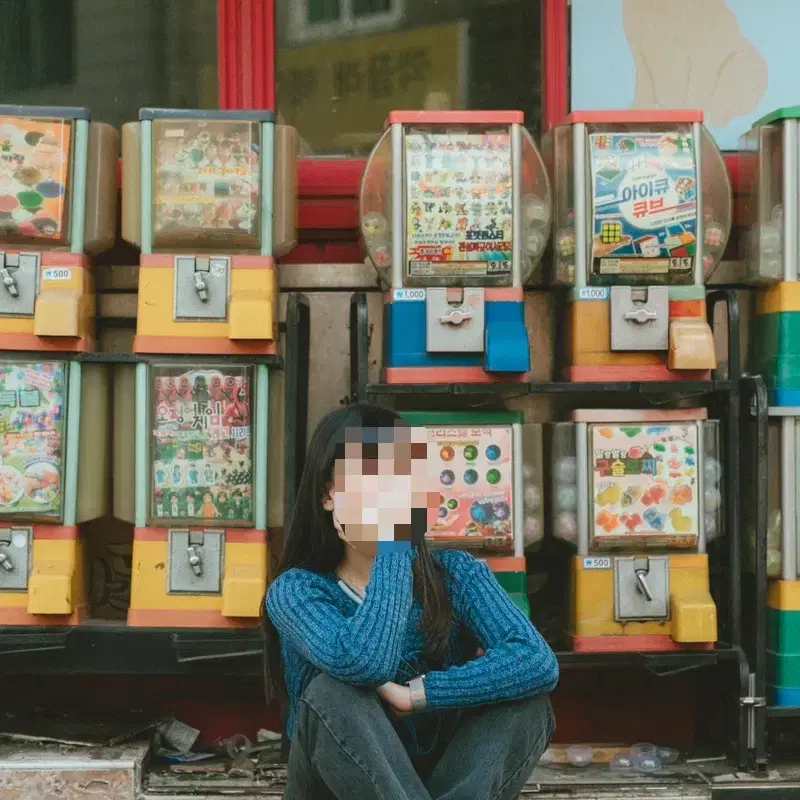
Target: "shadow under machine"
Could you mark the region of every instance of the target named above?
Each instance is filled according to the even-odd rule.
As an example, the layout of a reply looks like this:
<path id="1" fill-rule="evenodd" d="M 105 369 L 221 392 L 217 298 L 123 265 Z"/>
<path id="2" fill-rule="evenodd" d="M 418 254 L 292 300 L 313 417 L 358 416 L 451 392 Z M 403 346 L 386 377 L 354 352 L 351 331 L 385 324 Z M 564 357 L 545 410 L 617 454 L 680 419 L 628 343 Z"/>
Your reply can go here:
<path id="1" fill-rule="evenodd" d="M 257 625 L 267 580 L 268 438 L 271 369 L 279 365 L 278 304 L 275 258 L 292 248 L 295 239 L 297 142 L 294 130 L 275 124 L 272 112 L 252 112 L 143 109 L 139 121 L 123 127 L 123 236 L 141 248 L 137 333 L 134 346 L 139 364 L 116 368 L 115 417 L 116 424 L 115 515 L 135 523 L 129 625 L 149 627 L 237 627 Z"/>

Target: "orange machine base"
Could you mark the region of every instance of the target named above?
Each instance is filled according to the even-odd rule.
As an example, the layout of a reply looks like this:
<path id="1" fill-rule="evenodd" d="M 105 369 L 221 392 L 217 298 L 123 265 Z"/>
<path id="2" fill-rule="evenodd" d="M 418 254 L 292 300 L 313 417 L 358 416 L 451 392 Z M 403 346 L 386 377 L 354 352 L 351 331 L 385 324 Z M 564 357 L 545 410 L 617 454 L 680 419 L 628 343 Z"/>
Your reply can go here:
<path id="1" fill-rule="evenodd" d="M 31 333 L 0 333 L 0 350 L 7 351 L 58 353 L 82 353 L 95 352 L 95 341 L 93 337 L 86 336 L 79 338 L 59 338 L 41 337 Z"/>
<path id="2" fill-rule="evenodd" d="M 671 370 L 665 365 L 642 365 L 640 366 L 573 366 L 566 369 L 566 379 L 571 382 L 580 383 L 641 382 L 671 382 L 694 381 L 711 381 L 711 370 L 693 370 L 675 371 Z"/>
<path id="3" fill-rule="evenodd" d="M 278 343 L 274 341 L 248 340 L 233 340 L 223 337 L 166 337 L 135 335 L 133 351 L 138 354 L 201 355 L 238 355 L 245 356 L 278 355 Z"/>
<path id="4" fill-rule="evenodd" d="M 530 381 L 530 373 L 512 373 L 499 375 L 492 373 L 488 373 L 480 367 L 398 367 L 384 369 L 384 379 L 387 384 L 406 384 L 435 385 L 461 383 L 476 384 L 503 384 L 526 383 Z"/>
<path id="5" fill-rule="evenodd" d="M 220 612 L 200 610 L 196 611 L 144 610 L 128 609 L 127 623 L 129 627 L 154 628 L 237 629 L 258 627 L 260 623 L 258 618 L 239 618 L 225 617 Z"/>
<path id="6" fill-rule="evenodd" d="M 0 627 L 8 626 L 33 627 L 73 627 L 83 624 L 89 617 L 89 607 L 88 603 L 78 607 L 71 615 L 31 615 L 23 608 L 0 608 Z"/>
<path id="7" fill-rule="evenodd" d="M 716 648 L 714 643 L 682 643 L 676 642 L 668 635 L 651 635 L 607 636 L 572 636 L 572 648 L 574 652 L 595 653 L 628 652 L 699 652 L 712 651 Z"/>

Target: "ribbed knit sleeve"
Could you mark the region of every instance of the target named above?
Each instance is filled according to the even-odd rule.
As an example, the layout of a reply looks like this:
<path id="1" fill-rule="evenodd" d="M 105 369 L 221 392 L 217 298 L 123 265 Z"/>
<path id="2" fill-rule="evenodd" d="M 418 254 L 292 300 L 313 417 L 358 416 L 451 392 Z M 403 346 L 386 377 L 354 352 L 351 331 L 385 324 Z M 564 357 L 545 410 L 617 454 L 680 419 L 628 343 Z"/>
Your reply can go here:
<path id="1" fill-rule="evenodd" d="M 325 579 L 311 571 L 296 569 L 284 573 L 271 585 L 267 598 L 267 610 L 284 643 L 290 645 L 306 660 L 330 676 L 347 683 L 367 687 L 376 686 L 394 679 L 397 672 L 412 601 L 412 551 L 376 556 L 365 600 L 351 617 L 343 615 L 331 596 L 329 586 Z"/>
<path id="2" fill-rule="evenodd" d="M 472 706 L 519 699 L 553 691 L 559 679 L 558 663 L 554 653 L 532 624 L 514 604 L 496 580 L 487 566 L 466 553 L 450 552 L 442 559 L 454 582 L 454 604 L 458 604 L 463 620 L 475 635 L 485 653 L 467 664 L 429 673 L 424 677 L 428 703 L 430 710 Z"/>

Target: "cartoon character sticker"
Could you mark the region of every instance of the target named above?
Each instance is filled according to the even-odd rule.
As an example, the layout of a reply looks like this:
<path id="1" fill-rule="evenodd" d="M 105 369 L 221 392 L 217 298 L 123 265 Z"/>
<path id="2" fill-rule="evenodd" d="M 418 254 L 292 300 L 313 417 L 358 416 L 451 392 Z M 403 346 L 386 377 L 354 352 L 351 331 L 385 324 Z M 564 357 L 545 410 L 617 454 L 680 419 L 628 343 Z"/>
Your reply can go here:
<path id="1" fill-rule="evenodd" d="M 0 362 L 0 515 L 15 515 L 22 518 L 60 518 L 62 503 L 62 461 L 65 400 L 65 367 L 63 362 Z"/>
<path id="2" fill-rule="evenodd" d="M 190 524 L 216 524 L 228 522 L 247 524 L 252 523 L 252 433 L 251 420 L 253 371 L 250 367 L 189 368 L 160 366 L 153 368 L 152 388 L 154 401 L 153 415 L 152 514 L 156 520 L 182 520 Z"/>
<path id="3" fill-rule="evenodd" d="M 513 550 L 513 502 L 512 493 L 513 469 L 512 434 L 509 426 L 452 426 L 454 427 L 428 427 L 429 455 L 429 469 L 432 483 L 440 492 L 439 518 L 428 534 L 429 541 L 449 546 L 507 551 Z"/>
<path id="4" fill-rule="evenodd" d="M 72 131 L 72 122 L 55 119 L 32 119 L 0 116 L 0 235 L 14 240 L 40 243 L 44 240 L 60 245 L 68 242 L 68 196 Z"/>
<path id="5" fill-rule="evenodd" d="M 596 273 L 604 275 L 654 275 L 687 274 L 693 269 L 697 232 L 697 186 L 693 140 L 690 133 L 664 131 L 660 133 L 605 133 L 589 135 L 592 168 L 593 226 L 593 266 Z"/>
<path id="6" fill-rule="evenodd" d="M 154 187 L 153 209 L 154 245 L 161 246 L 197 245 L 198 241 L 211 242 L 227 241 L 235 245 L 257 246 L 259 241 L 260 139 L 258 123 L 246 121 L 186 120 L 162 120 L 154 122 Z"/>
<path id="7" fill-rule="evenodd" d="M 628 544 L 688 548 L 696 546 L 699 532 L 698 511 L 699 476 L 698 471 L 698 430 L 694 423 L 646 426 L 628 425 L 617 426 L 597 424 L 591 426 L 592 518 L 594 547 L 619 547 Z"/>
<path id="8" fill-rule="evenodd" d="M 512 228 L 512 183 L 510 134 L 506 133 L 410 133 L 405 135 L 407 200 L 407 247 L 408 273 L 410 277 L 484 277 L 507 278 L 511 272 Z"/>

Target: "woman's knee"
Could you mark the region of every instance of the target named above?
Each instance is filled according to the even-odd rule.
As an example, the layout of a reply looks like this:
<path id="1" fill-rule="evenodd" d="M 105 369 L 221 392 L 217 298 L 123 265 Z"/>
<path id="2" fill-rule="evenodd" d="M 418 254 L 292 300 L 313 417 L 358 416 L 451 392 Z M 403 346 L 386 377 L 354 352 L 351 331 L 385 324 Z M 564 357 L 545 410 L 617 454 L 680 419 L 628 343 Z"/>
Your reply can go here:
<path id="1" fill-rule="evenodd" d="M 320 673 L 309 682 L 302 696 L 302 701 L 312 708 L 318 711 L 322 710 L 331 711 L 335 709 L 342 709 L 351 712 L 366 705 L 372 705 L 377 703 L 377 696 L 374 690 L 364 689 L 350 685 L 334 678 L 326 673 Z"/>

